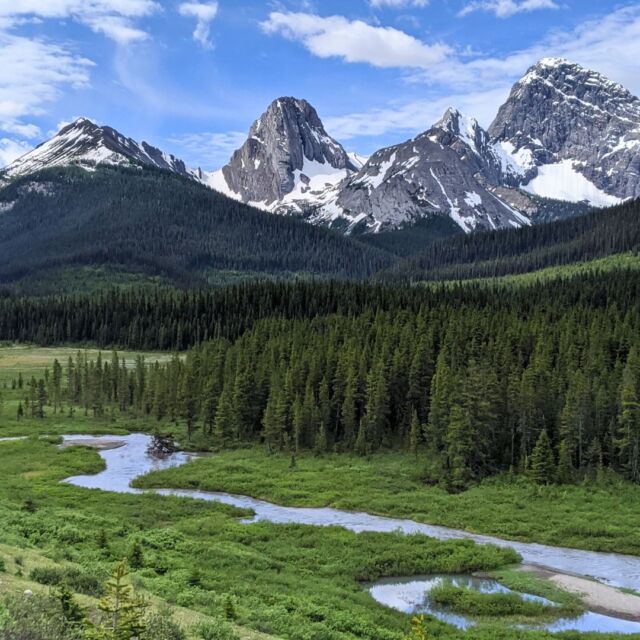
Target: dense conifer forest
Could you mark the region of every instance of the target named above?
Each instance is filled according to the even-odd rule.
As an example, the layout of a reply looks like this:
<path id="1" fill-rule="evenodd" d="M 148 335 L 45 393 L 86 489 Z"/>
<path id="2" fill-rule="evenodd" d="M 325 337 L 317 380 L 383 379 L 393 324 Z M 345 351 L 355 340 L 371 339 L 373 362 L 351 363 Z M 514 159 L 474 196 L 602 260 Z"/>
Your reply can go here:
<path id="1" fill-rule="evenodd" d="M 75 167 L 47 170 L 13 182 L 0 191 L 0 282 L 7 283 L 39 270 L 67 265 L 128 265 L 136 270 L 167 277 L 182 286 L 202 284 L 210 271 L 228 269 L 285 274 L 289 273 L 324 274 L 342 278 L 366 278 L 393 262 L 390 254 L 335 233 L 291 218 L 267 214 L 232 200 L 200 184 L 172 173 L 146 168 L 101 167 L 92 172 Z"/>
<path id="2" fill-rule="evenodd" d="M 220 448 L 259 441 L 274 451 L 347 451 L 364 455 L 387 449 L 403 449 L 411 456 L 427 452 L 434 463 L 430 477 L 457 491 L 484 477 L 507 470 L 528 472 L 539 482 L 569 482 L 608 466 L 640 482 L 640 274 L 630 270 L 612 274 L 582 275 L 569 280 L 523 288 L 464 285 L 434 289 L 370 287 L 342 283 L 242 286 L 218 295 L 216 304 L 199 294 L 150 298 L 114 294 L 112 316 L 100 320 L 118 336 L 157 346 L 160 336 L 171 336 L 172 311 L 180 324 L 180 346 L 201 343 L 184 358 L 175 357 L 168 365 L 145 367 L 141 359 L 133 370 L 124 368 L 115 355 L 111 361 L 88 362 L 81 354 L 62 371 L 58 363 L 48 381 L 30 383 L 26 406 L 40 413 L 43 394 L 64 397 L 99 415 L 110 406 L 142 414 L 159 422 L 180 421 L 198 443 Z M 44 336 L 44 327 L 62 329 L 58 340 L 107 339 L 101 324 L 85 324 L 77 300 L 36 302 L 43 314 L 31 325 L 33 337 Z M 15 316 L 34 320 L 37 306 Z M 86 300 L 110 308 L 109 300 Z M 101 318 L 94 306 L 86 317 Z M 12 303 L 5 300 L 2 321 Z"/>
<path id="3" fill-rule="evenodd" d="M 595 210 L 586 214 L 551 223 L 516 229 L 460 235 L 430 244 L 424 251 L 402 261 L 384 273 L 383 277 L 391 279 L 426 280 L 452 280 L 493 277 L 534 271 L 548 267 L 587 261 L 611 255 L 640 249 L 640 202 L 636 200 L 609 209 Z"/>

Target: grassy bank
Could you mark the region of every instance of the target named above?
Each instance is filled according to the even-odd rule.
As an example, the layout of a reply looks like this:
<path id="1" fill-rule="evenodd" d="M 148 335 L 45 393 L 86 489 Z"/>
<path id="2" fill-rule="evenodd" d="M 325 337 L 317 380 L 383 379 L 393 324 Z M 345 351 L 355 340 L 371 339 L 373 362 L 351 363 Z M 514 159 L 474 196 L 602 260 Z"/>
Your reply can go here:
<path id="1" fill-rule="evenodd" d="M 22 402 L 24 407 L 27 392 L 27 385 L 32 376 L 39 378 L 43 376 L 45 369 L 51 370 L 55 359 L 65 366 L 69 356 L 75 357 L 79 349 L 86 352 L 90 359 L 95 359 L 101 352 L 103 358 L 111 358 L 110 352 L 90 348 L 86 350 L 80 347 L 41 347 L 26 345 L 5 344 L 0 346 L 0 438 L 9 437 L 39 435 L 57 435 L 79 433 L 95 434 L 106 433 L 124 433 L 145 428 L 139 420 L 131 417 L 109 414 L 97 418 L 90 414 L 86 416 L 81 409 L 75 408 L 71 416 L 67 405 L 56 414 L 51 407 L 46 407 L 46 419 L 33 419 L 26 410 L 21 420 L 17 416 L 18 405 Z M 131 366 L 141 354 L 147 363 L 165 362 L 171 358 L 171 354 L 164 352 L 141 352 L 125 351 L 118 354 Z M 21 375 L 23 382 L 23 389 L 12 387 Z"/>
<path id="2" fill-rule="evenodd" d="M 248 526 L 237 521 L 243 512 L 221 505 L 149 495 L 123 495 L 84 490 L 57 483 L 60 479 L 72 474 L 97 472 L 103 463 L 96 453 L 85 448 L 57 449 L 55 445 L 42 439 L 0 443 L 0 544 L 35 550 L 53 562 L 74 564 L 90 575 L 104 576 L 114 561 L 129 554 L 135 542 L 142 544 L 144 562 L 134 575 L 141 587 L 167 602 L 209 615 L 222 615 L 227 598 L 233 599 L 238 625 L 285 638 L 367 638 L 379 640 L 401 638 L 409 625 L 406 615 L 378 606 L 362 587 L 361 582 L 392 575 L 490 570 L 515 560 L 512 551 L 477 546 L 465 541 L 440 542 L 419 536 L 409 537 L 393 534 L 356 534 L 337 528 L 315 528 L 295 525 L 281 526 L 264 523 Z"/>
<path id="3" fill-rule="evenodd" d="M 262 447 L 221 453 L 188 466 L 152 474 L 138 481 L 140 487 L 186 487 L 243 494 L 289 506 L 327 506 L 405 518 L 523 541 L 530 541 L 593 550 L 640 554 L 640 531 L 637 526 L 637 506 L 640 500 L 640 487 L 615 479 L 574 486 L 538 486 L 523 478 L 506 477 L 491 479 L 461 494 L 451 495 L 439 487 L 427 486 L 424 481 L 424 461 L 399 453 L 379 454 L 367 459 L 345 455 L 314 456 L 310 454 L 298 457 L 296 467 L 292 470 L 289 455 L 269 455 Z"/>

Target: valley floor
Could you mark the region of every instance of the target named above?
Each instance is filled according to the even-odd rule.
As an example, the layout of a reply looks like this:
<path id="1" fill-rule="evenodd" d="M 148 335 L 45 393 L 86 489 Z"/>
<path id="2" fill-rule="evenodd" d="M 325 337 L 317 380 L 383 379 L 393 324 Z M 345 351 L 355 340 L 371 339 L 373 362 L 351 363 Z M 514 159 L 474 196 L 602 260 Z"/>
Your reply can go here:
<path id="1" fill-rule="evenodd" d="M 97 473 L 103 465 L 96 450 L 80 447 L 59 449 L 57 439 L 31 439 L 0 443 L 0 551 L 6 569 L 0 576 L 2 591 L 32 588 L 32 569 L 50 564 L 77 568 L 82 574 L 105 576 L 115 561 L 130 554 L 134 543 L 141 543 L 145 560 L 133 575 L 134 585 L 156 600 L 175 606 L 180 617 L 223 616 L 227 601 L 233 602 L 234 622 L 240 638 L 279 638 L 295 640 L 401 640 L 409 630 L 409 616 L 376 604 L 362 584 L 386 576 L 497 570 L 515 561 L 512 552 L 462 541 L 437 541 L 421 536 L 369 533 L 356 534 L 342 529 L 240 522 L 248 514 L 228 506 L 154 495 L 124 495 L 90 491 L 58 483 L 69 475 Z M 298 456 L 294 469 L 289 455 L 269 455 L 263 448 L 227 451 L 180 468 L 149 475 L 138 482 L 139 486 L 183 487 L 230 491 L 295 506 L 329 506 L 396 516 L 512 538 L 593 549 L 640 554 L 636 510 L 640 489 L 611 477 L 585 486 L 537 487 L 522 479 L 499 478 L 455 496 L 424 483 L 425 460 L 397 453 L 378 454 L 367 459 L 344 455 Z M 16 406 L 25 393 L 11 386 L 20 371 L 25 378 L 40 371 L 54 357 L 64 359 L 76 349 L 45 350 L 9 347 L 0 350 L 0 386 L 3 396 L 0 437 L 56 435 L 66 433 L 114 434 L 155 429 L 156 422 L 112 415 L 96 419 L 89 415 L 47 412 L 45 419 L 16 419 Z M 463 632 L 435 621 L 428 621 L 429 637 L 510 640 L 551 638 L 553 634 L 512 629 L 502 620 Z M 568 634 L 567 638 L 586 638 L 590 635 Z M 149 354 L 148 360 L 167 355 Z M 558 582 L 570 591 L 573 585 Z"/>

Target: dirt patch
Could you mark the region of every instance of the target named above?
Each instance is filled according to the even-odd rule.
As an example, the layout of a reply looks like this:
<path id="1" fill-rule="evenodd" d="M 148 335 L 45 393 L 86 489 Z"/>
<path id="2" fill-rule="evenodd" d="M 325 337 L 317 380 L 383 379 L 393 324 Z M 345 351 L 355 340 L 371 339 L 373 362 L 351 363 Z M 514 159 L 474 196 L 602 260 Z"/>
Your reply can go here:
<path id="1" fill-rule="evenodd" d="M 595 612 L 634 621 L 640 621 L 640 596 L 624 592 L 614 587 L 580 576 L 560 572 L 535 565 L 523 565 L 522 569 L 533 573 L 539 577 L 549 580 L 559 587 L 579 597 L 588 609 Z"/>
<path id="2" fill-rule="evenodd" d="M 60 448 L 67 448 L 75 446 L 80 446 L 89 447 L 101 451 L 116 449 L 125 445 L 126 443 L 121 440 L 115 440 L 97 437 L 99 438 L 73 439 L 75 440 L 66 441 L 60 445 Z"/>

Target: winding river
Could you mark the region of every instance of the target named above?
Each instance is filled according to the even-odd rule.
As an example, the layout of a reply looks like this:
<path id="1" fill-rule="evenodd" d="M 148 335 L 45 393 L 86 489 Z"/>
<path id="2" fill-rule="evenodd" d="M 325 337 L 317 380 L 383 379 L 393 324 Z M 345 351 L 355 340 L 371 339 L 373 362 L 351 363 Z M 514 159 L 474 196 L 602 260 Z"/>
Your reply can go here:
<path id="1" fill-rule="evenodd" d="M 591 577 L 609 585 L 640 591 L 640 557 L 618 554 L 586 551 L 539 544 L 503 540 L 495 537 L 473 534 L 464 531 L 406 520 L 377 516 L 361 512 L 350 512 L 329 508 L 307 508 L 285 507 L 249 497 L 225 493 L 183 489 L 157 489 L 158 494 L 218 502 L 254 511 L 254 516 L 243 522 L 267 521 L 280 524 L 293 523 L 317 526 L 340 526 L 353 531 L 400 532 L 407 534 L 422 534 L 439 539 L 471 539 L 480 544 L 491 544 L 515 549 L 522 557 L 524 563 L 541 565 L 557 571 Z M 107 467 L 97 474 L 66 478 L 65 482 L 80 487 L 123 493 L 143 493 L 129 485 L 134 479 L 149 472 L 187 464 L 198 455 L 178 451 L 165 459 L 156 459 L 149 456 L 146 451 L 152 437 L 145 434 L 133 434 L 125 436 L 107 436 L 99 439 L 123 443 L 120 447 L 98 450 Z M 421 580 L 412 578 L 382 581 L 371 586 L 370 592 L 379 602 L 409 613 L 428 610 L 425 606 L 425 594 L 429 590 L 424 584 L 433 578 Z M 626 633 L 640 633 L 640 623 L 587 612 L 590 617 L 587 626 L 563 620 L 547 628 L 553 630 L 604 631 Z M 64 436 L 66 444 L 89 444 L 96 441 L 92 436 Z"/>

